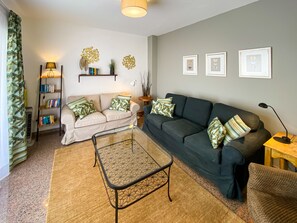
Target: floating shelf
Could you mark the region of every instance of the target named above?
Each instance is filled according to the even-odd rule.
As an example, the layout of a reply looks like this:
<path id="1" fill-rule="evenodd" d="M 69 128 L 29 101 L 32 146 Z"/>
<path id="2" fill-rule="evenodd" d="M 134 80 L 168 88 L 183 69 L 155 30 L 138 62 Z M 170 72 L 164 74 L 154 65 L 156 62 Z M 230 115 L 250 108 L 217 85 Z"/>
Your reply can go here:
<path id="1" fill-rule="evenodd" d="M 101 77 L 99 76 L 103 77 L 101 76 L 107 76 L 114 77 L 114 81 L 116 81 L 116 77 L 119 75 L 115 74 L 101 74 L 95 75 L 83 74 L 79 74 L 78 77 L 78 81 L 80 84 L 80 77 Z"/>

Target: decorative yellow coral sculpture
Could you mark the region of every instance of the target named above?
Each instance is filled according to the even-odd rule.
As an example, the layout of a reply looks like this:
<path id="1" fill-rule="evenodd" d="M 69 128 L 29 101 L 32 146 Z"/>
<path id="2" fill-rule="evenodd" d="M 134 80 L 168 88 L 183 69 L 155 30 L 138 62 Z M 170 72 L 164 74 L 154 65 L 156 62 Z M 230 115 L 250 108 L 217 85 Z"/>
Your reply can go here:
<path id="1" fill-rule="evenodd" d="M 122 62 L 123 66 L 130 70 L 131 69 L 133 69 L 136 65 L 135 59 L 134 56 L 129 55 L 124 57 Z"/>

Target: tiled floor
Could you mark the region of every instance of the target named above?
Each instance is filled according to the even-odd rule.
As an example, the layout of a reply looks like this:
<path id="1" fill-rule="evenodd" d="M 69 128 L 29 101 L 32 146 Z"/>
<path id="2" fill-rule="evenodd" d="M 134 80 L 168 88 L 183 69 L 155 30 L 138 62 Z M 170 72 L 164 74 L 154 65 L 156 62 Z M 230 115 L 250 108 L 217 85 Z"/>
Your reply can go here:
<path id="1" fill-rule="evenodd" d="M 27 223 L 36 223 L 45 222 L 46 218 L 46 208 L 49 191 L 52 167 L 55 149 L 63 147 L 60 142 L 63 136 L 59 136 L 58 132 L 52 132 L 54 133 L 40 134 L 38 142 L 28 149 L 28 159 L 15 167 L 8 177 L 0 181 L 0 223 L 14 223 L 18 222 Z M 142 116 L 138 121 L 138 125 L 142 127 L 143 120 Z"/>
<path id="2" fill-rule="evenodd" d="M 10 175 L 0 182 L 0 223 L 13 223 L 18 222 L 27 223 L 33 223 L 45 222 L 46 216 L 46 208 L 49 189 L 52 166 L 53 162 L 54 152 L 55 149 L 62 147 L 60 142 L 62 137 L 61 138 L 57 132 L 53 133 L 49 133 L 45 135 L 40 135 L 39 142 L 35 142 L 34 146 L 30 147 L 27 161 L 24 162 L 16 166 L 10 174 Z"/>

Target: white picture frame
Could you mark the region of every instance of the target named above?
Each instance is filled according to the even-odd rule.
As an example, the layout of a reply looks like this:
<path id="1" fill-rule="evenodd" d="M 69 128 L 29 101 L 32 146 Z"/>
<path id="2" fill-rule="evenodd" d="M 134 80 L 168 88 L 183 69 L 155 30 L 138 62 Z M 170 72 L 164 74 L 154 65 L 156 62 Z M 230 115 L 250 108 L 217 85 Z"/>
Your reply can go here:
<path id="1" fill-rule="evenodd" d="M 183 75 L 198 75 L 197 69 L 198 63 L 198 55 L 189 55 L 187 56 L 183 56 Z"/>
<path id="2" fill-rule="evenodd" d="M 263 48 L 260 48 L 244 50 L 240 50 L 239 53 L 239 77 L 248 78 L 262 78 L 271 79 L 271 47 L 267 47 Z"/>
<path id="3" fill-rule="evenodd" d="M 220 52 L 216 53 L 210 53 L 206 54 L 206 76 L 227 77 L 226 76 L 226 57 L 227 53 L 225 52 Z"/>

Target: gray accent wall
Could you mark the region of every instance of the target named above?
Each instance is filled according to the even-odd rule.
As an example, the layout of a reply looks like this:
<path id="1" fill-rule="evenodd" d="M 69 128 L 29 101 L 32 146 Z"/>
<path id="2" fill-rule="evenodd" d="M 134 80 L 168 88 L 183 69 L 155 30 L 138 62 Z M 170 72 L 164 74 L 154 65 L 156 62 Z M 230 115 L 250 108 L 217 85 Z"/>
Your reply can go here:
<path id="1" fill-rule="evenodd" d="M 260 0 L 260 1 L 226 13 L 177 30 L 157 37 L 157 61 L 153 66 L 157 67 L 157 78 L 156 82 L 157 88 L 157 97 L 164 97 L 167 92 L 172 92 L 223 103 L 245 109 L 258 114 L 264 122 L 267 129 L 273 134 L 284 129 L 271 109 L 261 109 L 257 103 L 264 102 L 274 107 L 291 133 L 297 134 L 297 24 L 297 0 Z M 272 79 L 239 78 L 238 51 L 245 49 L 261 48 L 264 47 L 272 47 Z M 210 77 L 205 75 L 205 53 L 227 52 L 227 77 Z M 198 54 L 198 76 L 187 76 L 182 74 L 182 56 Z"/>

